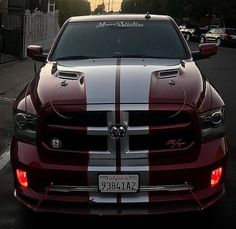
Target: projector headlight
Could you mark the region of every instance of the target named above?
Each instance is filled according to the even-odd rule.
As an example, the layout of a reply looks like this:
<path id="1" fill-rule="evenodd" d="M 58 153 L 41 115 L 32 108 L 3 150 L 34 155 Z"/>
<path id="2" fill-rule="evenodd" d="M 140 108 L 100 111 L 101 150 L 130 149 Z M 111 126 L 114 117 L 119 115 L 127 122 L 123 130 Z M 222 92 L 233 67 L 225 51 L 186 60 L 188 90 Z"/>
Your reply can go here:
<path id="1" fill-rule="evenodd" d="M 226 134 L 225 133 L 225 108 L 223 107 L 215 109 L 206 112 L 199 114 L 199 122 L 200 122 L 202 138 L 204 139 L 208 138 L 212 138 Z"/>
<path id="2" fill-rule="evenodd" d="M 27 113 L 27 115 L 24 111 L 16 110 L 14 113 L 15 134 L 18 137 L 23 140 L 32 141 L 30 142 L 35 142 L 36 138 L 36 134 L 38 119 L 36 115 L 31 114 Z"/>

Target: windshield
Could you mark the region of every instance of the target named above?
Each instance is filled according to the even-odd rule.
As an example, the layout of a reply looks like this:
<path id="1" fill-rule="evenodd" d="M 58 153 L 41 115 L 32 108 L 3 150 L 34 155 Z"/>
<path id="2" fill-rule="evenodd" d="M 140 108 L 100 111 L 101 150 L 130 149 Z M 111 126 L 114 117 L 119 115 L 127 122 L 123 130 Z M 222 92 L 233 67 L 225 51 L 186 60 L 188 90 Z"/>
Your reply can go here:
<path id="1" fill-rule="evenodd" d="M 105 22 L 78 22 L 68 23 L 52 54 L 52 61 L 56 60 L 96 58 L 133 57 L 161 58 L 182 59 L 187 59 L 187 52 L 178 34 L 173 25 L 170 21 L 107 21 Z"/>

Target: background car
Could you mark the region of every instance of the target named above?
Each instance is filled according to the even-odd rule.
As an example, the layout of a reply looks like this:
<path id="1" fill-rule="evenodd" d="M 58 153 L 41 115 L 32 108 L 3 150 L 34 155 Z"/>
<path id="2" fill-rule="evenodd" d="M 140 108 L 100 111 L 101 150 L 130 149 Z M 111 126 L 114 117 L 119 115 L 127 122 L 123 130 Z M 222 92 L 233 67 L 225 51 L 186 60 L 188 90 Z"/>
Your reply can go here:
<path id="1" fill-rule="evenodd" d="M 215 42 L 217 46 L 224 44 L 236 44 L 236 30 L 232 28 L 213 28 L 205 34 L 202 34 L 200 38 L 200 43 L 211 42 Z"/>
<path id="2" fill-rule="evenodd" d="M 206 33 L 210 30 L 216 28 L 220 28 L 220 26 L 218 25 L 209 25 L 201 27 L 200 26 L 200 30 L 201 34 Z"/>
<path id="3" fill-rule="evenodd" d="M 199 38 L 199 27 L 198 25 L 186 24 L 188 25 L 183 25 L 179 26 L 179 28 L 181 32 L 184 36 L 185 37 L 186 41 L 194 40 L 198 40 Z"/>

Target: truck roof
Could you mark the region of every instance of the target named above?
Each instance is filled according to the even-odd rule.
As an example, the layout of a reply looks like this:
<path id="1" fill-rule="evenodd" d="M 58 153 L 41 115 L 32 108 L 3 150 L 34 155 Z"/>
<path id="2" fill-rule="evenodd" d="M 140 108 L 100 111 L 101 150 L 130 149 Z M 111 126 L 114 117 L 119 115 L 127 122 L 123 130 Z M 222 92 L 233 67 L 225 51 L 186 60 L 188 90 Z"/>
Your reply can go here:
<path id="1" fill-rule="evenodd" d="M 71 17 L 69 20 L 69 22 L 73 22 L 90 21 L 112 21 L 129 20 L 133 20 L 140 21 L 147 20 L 145 17 L 148 14 L 114 14 L 112 15 L 99 15 L 81 16 Z M 151 18 L 148 20 L 154 21 L 169 21 L 172 19 L 168 16 L 164 15 L 151 15 L 150 13 Z"/>

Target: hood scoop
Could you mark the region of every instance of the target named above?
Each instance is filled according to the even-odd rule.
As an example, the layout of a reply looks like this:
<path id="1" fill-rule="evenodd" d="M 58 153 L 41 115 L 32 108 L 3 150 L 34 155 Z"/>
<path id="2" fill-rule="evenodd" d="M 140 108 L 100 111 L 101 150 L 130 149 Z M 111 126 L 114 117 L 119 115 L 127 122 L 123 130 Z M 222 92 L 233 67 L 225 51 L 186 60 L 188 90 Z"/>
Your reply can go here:
<path id="1" fill-rule="evenodd" d="M 81 78 L 82 74 L 83 73 L 77 72 L 61 71 L 60 71 L 57 73 L 57 77 L 62 79 L 73 80 L 78 80 L 80 76 Z"/>
<path id="2" fill-rule="evenodd" d="M 158 76 L 159 79 L 163 79 L 170 78 L 178 77 L 180 75 L 180 71 L 177 69 L 173 69 L 175 70 L 167 70 L 158 72 L 157 76 Z"/>

